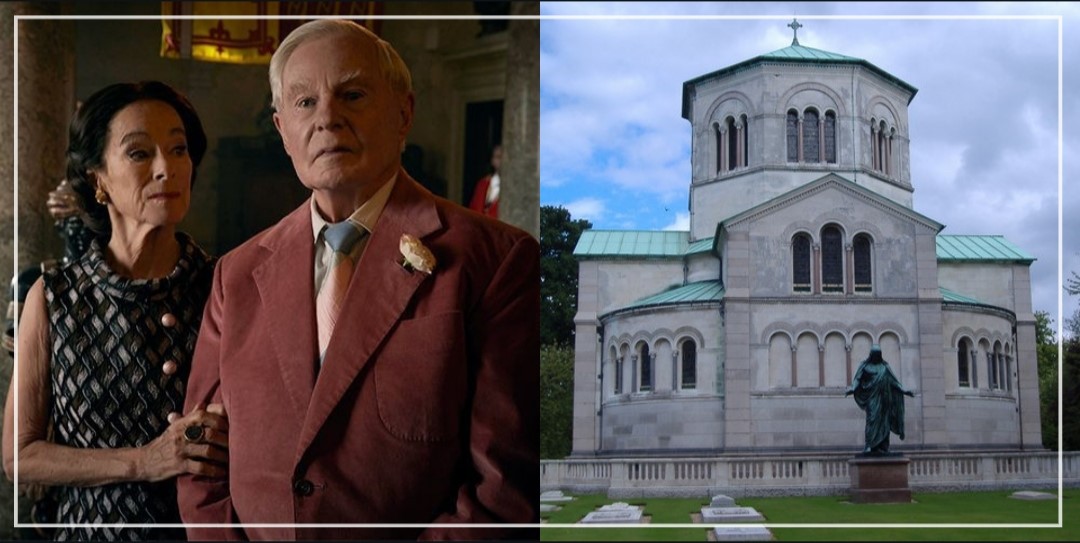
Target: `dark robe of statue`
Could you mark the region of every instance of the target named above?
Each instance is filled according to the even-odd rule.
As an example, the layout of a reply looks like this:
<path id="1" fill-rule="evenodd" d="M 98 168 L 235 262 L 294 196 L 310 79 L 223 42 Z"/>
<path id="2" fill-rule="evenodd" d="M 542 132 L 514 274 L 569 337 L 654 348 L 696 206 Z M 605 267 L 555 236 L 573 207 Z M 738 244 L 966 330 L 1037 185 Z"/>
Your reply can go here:
<path id="1" fill-rule="evenodd" d="M 857 405 L 865 411 L 866 418 L 865 429 L 865 446 L 863 454 L 879 455 L 888 454 L 890 433 L 896 433 L 902 441 L 905 435 L 904 430 L 904 404 L 903 395 L 914 397 L 913 391 L 905 390 L 882 357 L 880 349 L 875 345 L 871 350 L 869 357 L 861 363 L 854 375 L 851 385 L 845 392 L 845 396 L 853 394 Z"/>

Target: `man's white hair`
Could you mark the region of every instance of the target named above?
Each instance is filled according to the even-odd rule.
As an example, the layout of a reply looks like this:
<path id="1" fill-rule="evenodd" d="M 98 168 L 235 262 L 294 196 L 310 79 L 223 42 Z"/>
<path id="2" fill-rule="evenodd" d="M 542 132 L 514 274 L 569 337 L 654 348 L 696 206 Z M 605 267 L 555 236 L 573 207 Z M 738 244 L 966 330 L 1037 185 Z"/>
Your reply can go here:
<path id="1" fill-rule="evenodd" d="M 272 95 L 272 104 L 275 110 L 280 110 L 282 97 L 282 75 L 288 60 L 297 47 L 308 40 L 317 38 L 346 36 L 358 39 L 369 39 L 374 41 L 379 50 L 379 70 L 394 92 L 403 95 L 410 93 L 412 89 L 411 75 L 409 69 L 390 43 L 380 38 L 373 32 L 363 26 L 347 20 L 319 19 L 301 25 L 289 34 L 274 53 L 269 66 L 269 77 Z"/>

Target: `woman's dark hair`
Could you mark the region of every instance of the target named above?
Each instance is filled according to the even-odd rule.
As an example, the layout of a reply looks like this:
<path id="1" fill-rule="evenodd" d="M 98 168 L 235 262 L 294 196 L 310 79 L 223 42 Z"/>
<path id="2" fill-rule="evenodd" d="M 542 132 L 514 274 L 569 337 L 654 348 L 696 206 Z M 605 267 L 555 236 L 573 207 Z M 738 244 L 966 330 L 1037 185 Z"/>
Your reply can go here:
<path id="1" fill-rule="evenodd" d="M 152 100 L 164 102 L 174 109 L 183 123 L 186 136 L 188 152 L 193 164 L 192 181 L 194 185 L 197 168 L 206 152 L 207 140 L 200 120 L 192 104 L 181 94 L 166 84 L 156 81 L 146 81 L 137 83 L 120 83 L 105 87 L 86 99 L 76 112 L 70 124 L 66 171 L 67 178 L 72 187 L 80 196 L 88 218 L 87 225 L 99 238 L 107 238 L 111 231 L 107 207 L 97 202 L 95 198 L 96 184 L 88 172 L 102 166 L 109 125 L 116 114 L 129 105 L 139 101 Z"/>

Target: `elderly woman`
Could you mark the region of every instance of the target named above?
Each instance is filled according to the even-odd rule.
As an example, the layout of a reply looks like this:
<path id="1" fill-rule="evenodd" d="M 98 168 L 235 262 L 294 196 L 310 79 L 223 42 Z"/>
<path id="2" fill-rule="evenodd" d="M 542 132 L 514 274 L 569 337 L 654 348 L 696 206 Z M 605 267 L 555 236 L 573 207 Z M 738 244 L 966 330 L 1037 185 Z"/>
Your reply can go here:
<path id="1" fill-rule="evenodd" d="M 161 82 L 107 86 L 85 101 L 71 122 L 66 175 L 86 206 L 88 225 L 98 236 L 79 259 L 46 272 L 29 292 L 19 326 L 17 374 L 8 396 L 3 435 L 5 472 L 10 479 L 15 473 L 16 452 L 19 484 L 49 485 L 58 503 L 56 523 L 145 524 L 180 523 L 173 478 L 183 472 L 218 478 L 227 474 L 227 423 L 220 405 L 200 407 L 181 417 L 188 370 L 211 281 L 214 260 L 175 227 L 188 212 L 194 172 L 206 150 L 206 135 L 189 100 Z M 183 539 L 183 529 L 61 527 L 56 539 Z"/>

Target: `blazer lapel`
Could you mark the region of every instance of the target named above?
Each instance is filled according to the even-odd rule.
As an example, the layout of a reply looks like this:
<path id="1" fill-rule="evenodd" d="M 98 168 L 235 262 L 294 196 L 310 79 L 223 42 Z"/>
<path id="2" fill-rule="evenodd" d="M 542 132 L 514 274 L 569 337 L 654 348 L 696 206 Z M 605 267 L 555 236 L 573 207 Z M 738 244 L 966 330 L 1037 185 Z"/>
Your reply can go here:
<path id="1" fill-rule="evenodd" d="M 421 272 L 405 270 L 400 264 L 403 258 L 399 248 L 400 235 L 407 233 L 421 239 L 443 227 L 433 200 L 401 169 L 391 195 L 357 265 L 338 320 L 337 328 L 324 356 L 323 365 L 316 381 L 297 450 L 298 462 L 333 410 L 401 317 L 417 289 L 429 276 Z"/>
<path id="2" fill-rule="evenodd" d="M 313 271 L 314 247 L 311 227 L 309 201 L 282 220 L 282 227 L 278 235 L 265 239 L 263 245 L 271 254 L 252 274 L 265 308 L 263 312 L 267 328 L 264 337 L 269 337 L 277 356 L 277 363 L 291 402 L 296 410 L 298 419 L 302 419 L 307 412 L 315 382 L 316 336 L 314 317 Z"/>

